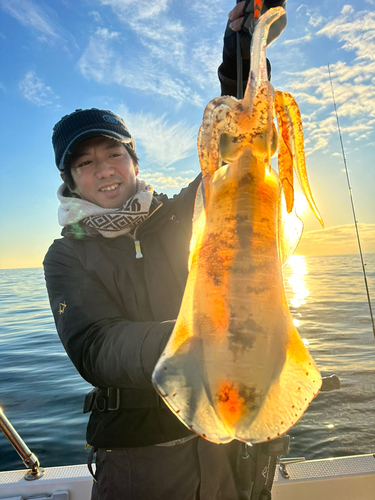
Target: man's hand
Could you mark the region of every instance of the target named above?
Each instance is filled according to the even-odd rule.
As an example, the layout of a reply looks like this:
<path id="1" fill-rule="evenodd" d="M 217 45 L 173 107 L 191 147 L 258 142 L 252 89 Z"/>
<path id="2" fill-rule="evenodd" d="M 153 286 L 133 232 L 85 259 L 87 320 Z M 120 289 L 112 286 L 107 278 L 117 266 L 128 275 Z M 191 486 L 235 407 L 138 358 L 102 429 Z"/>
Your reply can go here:
<path id="1" fill-rule="evenodd" d="M 242 24 L 244 20 L 244 14 L 243 12 L 246 1 L 244 0 L 236 4 L 236 5 L 228 15 L 228 16 L 231 22 L 232 21 L 229 25 L 230 28 L 234 31 L 240 31 L 241 29 Z"/>
<path id="2" fill-rule="evenodd" d="M 286 0 L 264 0 L 260 6 L 255 7 L 255 0 L 244 0 L 236 4 L 236 5 L 228 15 L 230 21 L 228 25 L 231 30 L 237 32 L 243 30 L 247 33 L 250 32 L 250 35 L 252 35 L 254 28 L 254 11 L 260 8 L 263 13 L 272 7 L 281 6 L 285 8 Z"/>

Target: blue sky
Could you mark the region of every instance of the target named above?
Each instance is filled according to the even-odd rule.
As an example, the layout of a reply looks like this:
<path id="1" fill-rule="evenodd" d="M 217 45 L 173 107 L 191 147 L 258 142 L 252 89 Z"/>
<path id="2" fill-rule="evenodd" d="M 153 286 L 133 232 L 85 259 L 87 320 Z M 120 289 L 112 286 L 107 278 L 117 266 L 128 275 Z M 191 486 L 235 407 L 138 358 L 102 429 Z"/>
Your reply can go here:
<path id="1" fill-rule="evenodd" d="M 199 172 L 196 148 L 196 137 L 205 105 L 220 93 L 216 72 L 221 59 L 222 39 L 228 13 L 235 3 L 227 0 L 213 0 L 206 4 L 199 0 L 155 0 L 151 3 L 144 0 L 0 0 L 0 105 L 2 120 L 0 143 L 0 184 L 2 188 L 0 226 L 0 267 L 38 267 L 52 239 L 59 237 L 56 191 L 60 183 L 50 141 L 53 125 L 64 115 L 78 108 L 98 107 L 112 110 L 122 115 L 135 138 L 140 159 L 141 177 L 150 182 L 158 192 L 176 193 Z M 308 173 L 313 194 L 327 227 L 323 233 L 309 211 L 300 214 L 305 223 L 305 234 L 298 250 L 307 253 L 357 253 L 351 210 L 327 69 L 329 62 L 331 71 L 364 251 L 375 252 L 375 132 L 375 0 L 298 2 L 287 0 L 288 27 L 267 52 L 272 64 L 272 82 L 275 88 L 291 92 L 299 103 L 304 123 Z"/>

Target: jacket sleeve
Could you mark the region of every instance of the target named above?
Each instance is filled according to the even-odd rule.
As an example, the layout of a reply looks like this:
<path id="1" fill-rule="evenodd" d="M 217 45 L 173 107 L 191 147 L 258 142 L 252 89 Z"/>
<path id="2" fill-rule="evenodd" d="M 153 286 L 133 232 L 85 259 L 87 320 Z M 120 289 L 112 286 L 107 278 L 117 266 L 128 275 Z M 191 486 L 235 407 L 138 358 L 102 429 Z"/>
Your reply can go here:
<path id="1" fill-rule="evenodd" d="M 119 308 L 100 281 L 87 271 L 76 254 L 73 242 L 65 238 L 53 243 L 44 260 L 45 278 L 51 306 L 59 336 L 69 357 L 83 378 L 94 386 L 103 387 L 152 388 L 151 377 L 154 367 L 166 344 L 174 326 L 174 321 L 156 322 L 132 322 L 123 317 Z"/>

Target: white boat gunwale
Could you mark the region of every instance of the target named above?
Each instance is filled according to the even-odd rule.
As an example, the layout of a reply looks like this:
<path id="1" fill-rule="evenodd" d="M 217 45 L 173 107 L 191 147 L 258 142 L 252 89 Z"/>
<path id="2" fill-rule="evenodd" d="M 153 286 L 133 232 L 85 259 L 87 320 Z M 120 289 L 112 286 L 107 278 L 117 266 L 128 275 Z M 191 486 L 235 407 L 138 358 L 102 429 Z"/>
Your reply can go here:
<path id="1" fill-rule="evenodd" d="M 279 466 L 277 466 L 272 492 L 272 499 L 277 500 L 328 500 L 375 500 L 375 454 L 370 454 L 353 456 L 295 462 L 287 465 L 289 479 L 283 478 Z M 51 495 L 58 491 L 69 491 L 69 500 L 89 500 L 91 495 L 92 479 L 86 464 L 45 468 L 45 475 L 41 478 L 32 482 L 24 480 L 25 470 L 19 470 L 4 472 L 0 472 L 0 500 L 15 498 L 25 499 L 37 495 Z"/>

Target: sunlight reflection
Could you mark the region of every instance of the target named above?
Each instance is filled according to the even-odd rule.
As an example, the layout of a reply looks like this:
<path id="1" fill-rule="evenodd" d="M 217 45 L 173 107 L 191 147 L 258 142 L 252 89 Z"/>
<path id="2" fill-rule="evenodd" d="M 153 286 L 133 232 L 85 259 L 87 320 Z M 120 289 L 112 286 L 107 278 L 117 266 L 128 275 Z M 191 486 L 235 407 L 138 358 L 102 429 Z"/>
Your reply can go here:
<path id="1" fill-rule="evenodd" d="M 301 193 L 295 190 L 294 195 L 294 201 L 296 209 L 297 216 L 301 216 L 309 207 L 306 197 Z"/>
<path id="2" fill-rule="evenodd" d="M 309 291 L 306 286 L 306 283 L 303 278 L 307 273 L 307 268 L 305 258 L 305 256 L 294 255 L 289 258 L 288 264 L 292 271 L 292 275 L 288 278 L 288 282 L 292 289 L 294 296 L 290 298 L 290 303 L 293 307 L 297 308 L 306 303 L 305 299 L 309 296 Z"/>

